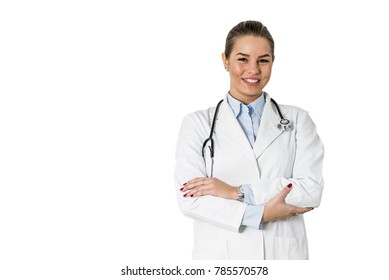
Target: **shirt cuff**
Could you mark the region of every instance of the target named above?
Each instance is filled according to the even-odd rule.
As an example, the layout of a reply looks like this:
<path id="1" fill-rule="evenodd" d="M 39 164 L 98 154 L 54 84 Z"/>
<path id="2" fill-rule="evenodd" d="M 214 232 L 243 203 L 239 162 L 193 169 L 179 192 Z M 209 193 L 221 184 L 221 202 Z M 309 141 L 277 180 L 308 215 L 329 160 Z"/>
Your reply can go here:
<path id="1" fill-rule="evenodd" d="M 254 205 L 256 206 L 248 205 L 247 205 L 242 221 L 242 225 L 251 227 L 256 229 L 260 229 L 261 225 L 261 222 L 264 210 L 264 205 L 260 204 L 261 205 Z"/>
<path id="2" fill-rule="evenodd" d="M 264 209 L 264 205 L 256 205 L 256 204 L 251 184 L 243 184 L 240 186 L 242 186 L 244 193 L 245 197 L 244 198 L 244 203 L 248 204 L 242 220 L 242 225 L 243 225 L 259 229 L 261 228 L 261 223 L 263 215 Z"/>
<path id="3" fill-rule="evenodd" d="M 252 184 L 242 184 L 241 187 L 243 188 L 244 194 L 244 203 L 248 204 L 249 205 L 256 205 L 255 200 L 253 192 L 251 185 Z"/>

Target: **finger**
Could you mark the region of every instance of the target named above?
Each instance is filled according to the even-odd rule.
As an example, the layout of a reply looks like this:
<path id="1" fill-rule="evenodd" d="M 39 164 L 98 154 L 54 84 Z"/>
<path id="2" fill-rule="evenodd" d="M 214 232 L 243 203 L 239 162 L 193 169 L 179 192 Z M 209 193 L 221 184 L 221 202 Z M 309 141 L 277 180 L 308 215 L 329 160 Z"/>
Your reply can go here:
<path id="1" fill-rule="evenodd" d="M 211 189 L 212 185 L 208 183 L 207 183 L 206 179 L 208 178 L 201 178 L 201 180 L 196 179 L 196 180 L 189 183 L 181 190 L 184 192 L 186 192 L 187 193 L 183 196 L 185 197 L 191 196 L 194 197 L 197 192 L 199 197 L 199 195 L 212 194 L 208 191 L 207 193 L 204 193 L 204 189 L 205 190 Z"/>
<path id="2" fill-rule="evenodd" d="M 287 195 L 288 195 L 292 188 L 292 184 L 291 183 L 289 184 L 282 189 L 278 196 L 279 199 L 283 201 L 284 201 Z"/>
<path id="3" fill-rule="evenodd" d="M 183 197 L 188 197 L 193 196 L 193 193 L 196 192 L 198 187 L 188 187 L 186 186 L 183 190 L 182 188 L 182 192 L 184 192 Z"/>
<path id="4" fill-rule="evenodd" d="M 184 183 L 182 188 L 180 190 L 184 192 L 192 189 L 197 186 L 199 186 L 205 184 L 205 177 L 199 177 L 188 181 L 189 182 Z"/>
<path id="5" fill-rule="evenodd" d="M 185 197 L 197 197 L 205 195 L 207 195 L 211 194 L 211 192 L 210 187 L 205 185 L 201 185 L 201 186 L 196 187 L 191 190 L 187 192 Z"/>
<path id="6" fill-rule="evenodd" d="M 303 214 L 312 210 L 314 209 L 310 207 L 294 207 L 294 210 L 293 208 L 292 213 L 297 214 Z"/>
<path id="7" fill-rule="evenodd" d="M 199 180 L 199 178 L 196 178 L 192 179 L 183 184 L 183 186 L 182 190 L 184 190 L 184 191 L 189 189 L 189 187 L 195 185 Z"/>

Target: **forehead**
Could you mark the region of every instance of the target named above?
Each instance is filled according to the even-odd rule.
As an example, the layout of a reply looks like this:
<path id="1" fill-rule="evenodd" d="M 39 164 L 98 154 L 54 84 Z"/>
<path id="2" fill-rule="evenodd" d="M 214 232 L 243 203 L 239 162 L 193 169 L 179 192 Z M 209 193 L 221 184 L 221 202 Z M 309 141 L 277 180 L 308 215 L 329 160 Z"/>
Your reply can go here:
<path id="1" fill-rule="evenodd" d="M 232 53 L 237 53 L 241 52 L 254 55 L 256 54 L 260 55 L 267 54 L 271 54 L 271 48 L 269 42 L 266 38 L 257 36 L 242 36 L 235 41 L 234 46 L 232 50 Z"/>

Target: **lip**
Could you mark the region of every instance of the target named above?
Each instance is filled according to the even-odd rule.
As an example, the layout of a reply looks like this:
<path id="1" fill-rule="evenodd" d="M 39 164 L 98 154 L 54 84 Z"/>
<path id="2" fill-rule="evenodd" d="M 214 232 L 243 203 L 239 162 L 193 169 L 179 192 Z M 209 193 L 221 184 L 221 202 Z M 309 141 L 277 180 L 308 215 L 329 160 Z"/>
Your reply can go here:
<path id="1" fill-rule="evenodd" d="M 256 77 L 248 77 L 246 78 L 242 78 L 242 80 L 246 85 L 251 86 L 258 86 L 260 83 L 261 81 L 262 80 Z M 255 80 L 258 82 L 253 82 Z"/>

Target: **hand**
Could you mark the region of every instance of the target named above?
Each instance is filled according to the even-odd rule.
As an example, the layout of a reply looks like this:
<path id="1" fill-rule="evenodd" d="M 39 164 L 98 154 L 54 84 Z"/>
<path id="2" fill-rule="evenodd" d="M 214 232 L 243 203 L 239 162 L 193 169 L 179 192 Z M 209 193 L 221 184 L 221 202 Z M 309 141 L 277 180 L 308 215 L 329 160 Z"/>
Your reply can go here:
<path id="1" fill-rule="evenodd" d="M 208 178 L 204 177 L 198 177 L 200 178 L 195 178 L 191 180 L 184 184 L 184 187 L 180 189 L 183 192 L 187 192 L 182 196 L 187 197 L 197 197 L 205 195 L 210 195 L 227 199 L 231 199 L 236 200 L 238 199 L 238 193 L 237 188 L 229 185 L 217 179 L 212 177 Z"/>
<path id="2" fill-rule="evenodd" d="M 265 204 L 264 213 L 262 219 L 263 222 L 275 221 L 280 220 L 285 220 L 294 216 L 305 213 L 309 211 L 313 210 L 313 208 L 307 207 L 299 207 L 288 204 L 285 203 L 285 199 L 287 195 L 288 195 L 292 188 L 292 184 L 290 184 L 283 188 L 279 194 L 272 199 L 267 203 Z"/>

